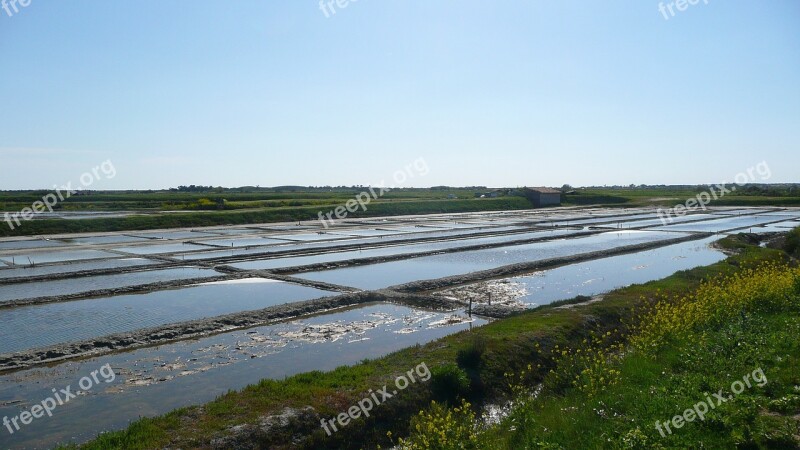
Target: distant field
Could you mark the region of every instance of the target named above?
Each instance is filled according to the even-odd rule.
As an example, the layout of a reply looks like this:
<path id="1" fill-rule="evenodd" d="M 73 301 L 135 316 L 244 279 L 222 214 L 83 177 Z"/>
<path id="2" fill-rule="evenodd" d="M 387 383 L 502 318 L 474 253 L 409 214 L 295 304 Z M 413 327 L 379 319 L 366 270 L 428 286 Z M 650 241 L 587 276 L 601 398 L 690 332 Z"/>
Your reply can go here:
<path id="1" fill-rule="evenodd" d="M 255 190 L 245 192 L 229 189 L 215 189 L 199 192 L 159 191 L 122 191 L 110 193 L 92 193 L 73 196 L 58 205 L 61 211 L 137 211 L 226 210 L 253 209 L 269 207 L 293 207 L 298 206 L 339 204 L 353 198 L 367 189 L 367 187 L 318 189 L 311 188 L 286 190 Z M 384 202 L 416 200 L 436 200 L 447 199 L 454 195 L 460 199 L 474 198 L 474 193 L 481 190 L 453 188 L 455 189 L 399 189 L 384 193 L 376 202 Z M 50 191 L 2 191 L 0 195 L 0 211 L 17 211 L 42 198 Z"/>
<path id="2" fill-rule="evenodd" d="M 130 192 L 115 194 L 94 194 L 67 199 L 57 212 L 81 212 L 132 211 L 140 214 L 123 217 L 106 217 L 78 220 L 50 219 L 38 219 L 27 222 L 13 230 L 4 223 L 0 223 L 0 236 L 10 236 L 157 229 L 161 228 L 192 227 L 317 220 L 320 212 L 326 214 L 356 197 L 363 189 L 348 189 L 324 193 L 315 191 L 216 194 L 212 193 Z M 370 202 L 365 209 L 346 214 L 348 218 L 379 216 L 528 209 L 533 207 L 525 197 L 509 196 L 494 198 L 475 198 L 472 190 L 451 190 L 405 189 L 391 192 Z M 14 194 L 0 192 L 0 210 L 13 212 L 29 206 L 46 192 Z"/>
<path id="3" fill-rule="evenodd" d="M 704 186 L 699 186 L 691 188 L 681 187 L 643 187 L 621 188 L 594 188 L 576 189 L 571 193 L 563 196 L 563 204 L 568 205 L 588 205 L 601 204 L 605 206 L 640 206 L 653 205 L 669 207 L 679 204 L 702 193 L 707 192 L 708 188 Z M 720 206 L 800 206 L 800 191 L 795 187 L 767 188 L 746 186 L 726 194 L 712 201 L 711 205 Z"/>
<path id="4" fill-rule="evenodd" d="M 14 236 L 64 233 L 118 231 L 181 227 L 195 227 L 275 222 L 316 220 L 320 212 L 325 214 L 353 199 L 368 188 L 356 186 L 347 188 L 271 188 L 209 189 L 194 191 L 134 191 L 92 192 L 73 196 L 56 205 L 55 213 L 134 212 L 138 214 L 125 217 L 90 218 L 81 220 L 39 219 L 27 222 L 13 230 L 0 222 L 0 236 Z M 371 201 L 366 211 L 359 210 L 348 214 L 349 218 L 376 216 L 529 209 L 534 207 L 526 198 L 504 193 L 495 198 L 478 198 L 494 190 L 482 187 L 462 188 L 423 188 L 394 189 Z M 640 206 L 673 206 L 696 196 L 708 188 L 699 187 L 653 187 L 565 189 L 562 199 L 565 206 L 589 205 L 627 207 Z M 714 201 L 714 206 L 800 206 L 800 192 L 793 186 L 783 187 L 745 186 L 739 190 Z M 0 212 L 17 212 L 31 205 L 50 192 L 44 191 L 1 191 L 0 196 Z"/>

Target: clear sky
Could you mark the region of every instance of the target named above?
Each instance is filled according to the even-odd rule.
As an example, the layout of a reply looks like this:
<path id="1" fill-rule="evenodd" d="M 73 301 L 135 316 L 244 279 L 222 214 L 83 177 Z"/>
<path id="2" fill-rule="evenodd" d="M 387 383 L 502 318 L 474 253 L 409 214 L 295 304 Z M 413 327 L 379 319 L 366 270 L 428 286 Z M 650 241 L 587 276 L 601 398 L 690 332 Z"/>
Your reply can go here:
<path id="1" fill-rule="evenodd" d="M 428 174 L 406 182 L 410 186 L 457 185 L 518 186 L 522 185 L 673 184 L 731 182 L 735 175 L 765 160 L 771 169 L 771 182 L 800 182 L 800 1 L 702 0 L 672 15 L 655 0 L 572 1 L 362 0 L 322 12 L 318 0 L 114 0 L 30 0 L 29 6 L 0 10 L 0 189 L 46 188 L 72 180 L 109 158 L 118 174 L 93 186 L 98 189 L 163 188 L 185 184 L 241 186 L 376 184 L 420 157 L 428 164 Z"/>

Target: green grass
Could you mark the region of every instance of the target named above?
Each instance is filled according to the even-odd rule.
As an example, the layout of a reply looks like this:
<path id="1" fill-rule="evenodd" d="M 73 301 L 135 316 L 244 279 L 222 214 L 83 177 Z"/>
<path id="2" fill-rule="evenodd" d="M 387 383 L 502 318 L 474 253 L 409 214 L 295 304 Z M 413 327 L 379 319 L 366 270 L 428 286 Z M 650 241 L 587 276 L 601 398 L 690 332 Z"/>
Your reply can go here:
<path id="1" fill-rule="evenodd" d="M 493 443 L 490 448 L 506 449 L 535 448 L 766 448 L 784 449 L 797 448 L 798 442 L 791 436 L 800 434 L 799 422 L 790 415 L 800 414 L 800 408 L 792 408 L 782 415 L 772 410 L 769 403 L 800 394 L 800 318 L 796 312 L 744 316 L 708 332 L 701 341 L 675 341 L 653 358 L 637 355 L 625 357 L 619 366 L 621 383 L 605 390 L 591 399 L 574 390 L 563 396 L 548 396 L 517 411 L 501 426 L 491 431 L 486 438 Z M 711 396 L 715 406 L 719 401 L 712 396 L 720 389 L 733 398 L 708 411 L 705 420 L 695 420 L 678 429 L 671 425 L 669 430 L 662 424 Z M 730 385 L 760 369 L 765 375 L 766 383 L 754 383 L 738 395 L 733 395 Z M 510 425 L 517 425 L 515 432 L 506 432 Z M 656 422 L 662 423 L 660 432 L 656 427 Z"/>

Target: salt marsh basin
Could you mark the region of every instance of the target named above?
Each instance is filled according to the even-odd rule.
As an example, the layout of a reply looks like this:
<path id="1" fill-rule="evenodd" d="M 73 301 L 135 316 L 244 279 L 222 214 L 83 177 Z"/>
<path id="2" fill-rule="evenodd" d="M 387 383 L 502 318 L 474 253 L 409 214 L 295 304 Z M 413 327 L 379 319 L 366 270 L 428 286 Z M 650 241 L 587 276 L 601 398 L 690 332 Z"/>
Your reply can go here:
<path id="1" fill-rule="evenodd" d="M 74 382 L 83 372 L 109 362 L 120 376 L 103 391 L 93 392 L 36 429 L 0 438 L 1 445 L 48 448 L 60 441 L 82 442 L 102 431 L 122 428 L 137 417 L 158 415 L 179 407 L 203 403 L 230 389 L 238 389 L 264 378 L 279 378 L 312 370 L 327 370 L 477 327 L 495 319 L 492 313 L 468 315 L 470 299 L 476 307 L 490 300 L 526 309 L 577 296 L 601 296 L 610 289 L 660 278 L 672 273 L 721 260 L 725 255 L 711 246 L 720 236 L 741 231 L 777 232 L 800 221 L 800 211 L 787 208 L 713 209 L 665 227 L 650 209 L 565 208 L 544 210 L 395 217 L 379 220 L 344 220 L 327 231 L 312 223 L 84 235 L 0 240 L 0 318 L 5 326 L 0 336 L 0 415 L 17 415 L 51 388 Z M 437 280 L 449 280 L 447 287 L 416 290 L 394 288 L 418 282 L 435 285 Z M 543 270 L 514 272 L 515 266 L 556 261 Z M 506 268 L 510 275 L 481 277 L 484 272 Z M 91 412 L 106 411 L 101 418 Z"/>

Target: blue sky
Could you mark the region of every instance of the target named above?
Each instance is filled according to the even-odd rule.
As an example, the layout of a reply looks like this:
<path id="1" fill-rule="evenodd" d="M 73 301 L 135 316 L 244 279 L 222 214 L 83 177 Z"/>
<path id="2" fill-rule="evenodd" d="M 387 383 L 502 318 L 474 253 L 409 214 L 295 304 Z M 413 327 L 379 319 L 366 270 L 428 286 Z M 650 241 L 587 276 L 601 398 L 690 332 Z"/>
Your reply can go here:
<path id="1" fill-rule="evenodd" d="M 33 0 L 10 17 L 0 8 L 0 189 L 46 188 L 72 180 L 106 160 L 112 160 L 118 175 L 92 187 L 100 189 L 161 188 L 186 184 L 237 186 L 376 184 L 418 158 L 425 158 L 429 172 L 406 183 L 410 186 L 455 185 L 519 186 L 523 185 L 674 184 L 723 182 L 764 160 L 771 166 L 772 182 L 800 182 L 800 2 L 792 0 L 757 1 L 703 0 L 665 20 L 656 1 L 540 1 L 360 0 L 325 17 L 317 0 L 163 1 Z"/>

